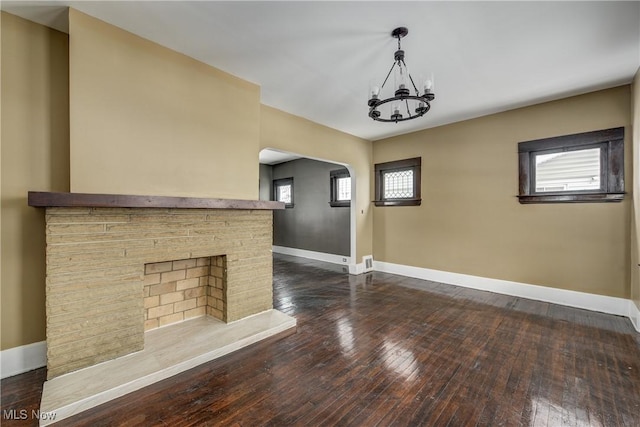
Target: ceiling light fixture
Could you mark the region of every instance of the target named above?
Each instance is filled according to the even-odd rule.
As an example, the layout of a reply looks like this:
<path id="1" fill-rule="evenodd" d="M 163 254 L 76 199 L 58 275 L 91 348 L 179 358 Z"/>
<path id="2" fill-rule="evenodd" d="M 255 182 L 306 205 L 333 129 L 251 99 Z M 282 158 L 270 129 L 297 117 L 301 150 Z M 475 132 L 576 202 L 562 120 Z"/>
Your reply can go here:
<path id="1" fill-rule="evenodd" d="M 370 87 L 369 116 L 374 120 L 382 122 L 401 122 L 421 117 L 429 111 L 431 102 L 436 98 L 433 92 L 433 78 L 424 80 L 423 93 L 421 95 L 415 84 L 413 79 L 407 68 L 404 58 L 405 53 L 401 48 L 400 40 L 408 34 L 408 29 L 400 26 L 392 31 L 391 36 L 398 39 L 398 49 L 394 54 L 394 62 L 381 87 L 374 85 Z M 393 72 L 394 78 L 394 89 L 393 96 L 383 98 L 381 93 Z M 416 95 L 412 95 L 409 84 L 413 87 Z M 381 109 L 389 113 L 383 117 Z M 380 108 L 387 104 L 385 108 Z"/>

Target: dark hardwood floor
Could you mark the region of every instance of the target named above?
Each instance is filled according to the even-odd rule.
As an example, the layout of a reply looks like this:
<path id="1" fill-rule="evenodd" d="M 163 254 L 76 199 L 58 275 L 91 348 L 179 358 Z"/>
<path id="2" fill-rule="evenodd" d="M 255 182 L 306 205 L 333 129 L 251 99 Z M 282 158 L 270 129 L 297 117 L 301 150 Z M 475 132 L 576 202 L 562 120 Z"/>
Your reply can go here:
<path id="1" fill-rule="evenodd" d="M 60 423 L 65 426 L 337 426 L 640 426 L 640 337 L 626 318 L 380 273 L 349 277 L 339 266 L 279 255 L 274 258 L 274 307 L 298 319 L 297 333 L 275 342 L 262 342 L 90 410 Z M 43 369 L 2 380 L 2 411 L 37 408 L 45 375 Z M 2 426 L 36 425 L 36 420 L 12 421 L 3 416 Z"/>

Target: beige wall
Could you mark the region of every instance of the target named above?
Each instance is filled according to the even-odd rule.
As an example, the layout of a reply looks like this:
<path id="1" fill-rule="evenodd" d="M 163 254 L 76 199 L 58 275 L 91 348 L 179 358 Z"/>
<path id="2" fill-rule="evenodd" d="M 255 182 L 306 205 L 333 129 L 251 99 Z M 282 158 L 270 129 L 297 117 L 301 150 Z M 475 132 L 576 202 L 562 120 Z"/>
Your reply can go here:
<path id="1" fill-rule="evenodd" d="M 44 211 L 26 206 L 28 190 L 69 191 L 68 35 L 44 27 L 3 12 L 1 18 L 2 48 L 1 55 L 1 208 L 1 348 L 5 349 L 45 340 L 44 289 L 45 285 L 44 232 Z"/>
<path id="2" fill-rule="evenodd" d="M 619 297 L 629 298 L 629 270 L 631 193 L 620 203 L 550 204 L 522 205 L 518 203 L 518 167 L 517 142 L 621 126 L 625 126 L 626 192 L 632 193 L 631 169 L 630 86 L 616 88 L 528 107 L 374 142 L 373 157 L 375 163 L 422 156 L 422 205 L 418 207 L 374 207 L 374 258 L 380 261 Z"/>
<path id="3" fill-rule="evenodd" d="M 258 199 L 258 159 L 260 107 L 259 87 L 72 9 L 69 14 L 70 45 L 71 191 L 76 192 L 207 197 L 241 199 Z"/>
<path id="4" fill-rule="evenodd" d="M 371 189 L 371 175 L 372 149 L 369 141 L 347 134 L 264 105 L 261 107 L 260 148 L 271 148 L 298 154 L 314 159 L 349 164 L 355 177 L 356 185 L 355 203 L 356 227 L 356 262 L 361 263 L 363 256 L 372 254 L 372 217 L 370 197 Z"/>
<path id="5" fill-rule="evenodd" d="M 633 193 L 633 203 L 631 219 L 632 220 L 631 245 L 632 250 L 630 262 L 631 266 L 631 286 L 630 297 L 640 311 L 640 273 L 639 269 L 640 261 L 639 249 L 640 243 L 640 231 L 639 227 L 640 221 L 640 195 L 637 191 Z M 632 148 L 633 158 L 632 162 L 633 170 L 633 182 L 635 186 L 640 180 L 640 97 L 640 68 L 636 74 L 632 86 L 632 101 L 631 105 L 632 115 Z"/>

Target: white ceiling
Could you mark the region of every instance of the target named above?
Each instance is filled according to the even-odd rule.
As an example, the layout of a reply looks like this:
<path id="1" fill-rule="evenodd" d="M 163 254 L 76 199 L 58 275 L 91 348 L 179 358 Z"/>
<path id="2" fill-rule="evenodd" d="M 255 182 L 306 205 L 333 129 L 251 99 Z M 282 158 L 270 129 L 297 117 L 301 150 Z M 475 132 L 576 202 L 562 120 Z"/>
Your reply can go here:
<path id="1" fill-rule="evenodd" d="M 65 6 L 69 6 L 259 85 L 262 103 L 366 139 L 374 140 L 546 101 L 629 83 L 640 66 L 640 2 L 504 2 L 294 1 L 222 2 L 200 1 L 2 1 L 1 9 L 62 30 L 65 26 Z M 368 116 L 367 97 L 370 82 L 383 80 L 392 63 L 397 43 L 389 34 L 397 26 L 408 26 L 409 34 L 402 42 L 407 64 L 414 75 L 434 73 L 436 98 L 429 113 L 423 118 L 398 124 L 373 122 Z"/>
<path id="2" fill-rule="evenodd" d="M 259 163 L 264 164 L 270 165 L 274 165 L 285 162 L 295 160 L 301 158 L 300 156 L 286 152 L 279 151 L 271 149 L 263 149 L 259 154 Z"/>

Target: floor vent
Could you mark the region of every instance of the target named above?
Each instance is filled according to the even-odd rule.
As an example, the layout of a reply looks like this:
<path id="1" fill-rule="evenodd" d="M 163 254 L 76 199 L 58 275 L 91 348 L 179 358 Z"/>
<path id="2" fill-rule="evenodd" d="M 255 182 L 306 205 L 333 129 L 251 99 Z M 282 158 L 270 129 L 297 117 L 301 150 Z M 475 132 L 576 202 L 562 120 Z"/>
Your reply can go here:
<path id="1" fill-rule="evenodd" d="M 364 265 L 364 272 L 369 272 L 373 270 L 373 258 L 370 254 L 369 256 L 365 256 L 363 257 Z"/>

